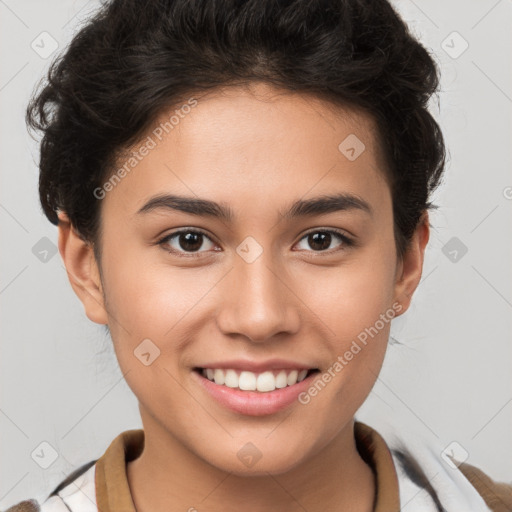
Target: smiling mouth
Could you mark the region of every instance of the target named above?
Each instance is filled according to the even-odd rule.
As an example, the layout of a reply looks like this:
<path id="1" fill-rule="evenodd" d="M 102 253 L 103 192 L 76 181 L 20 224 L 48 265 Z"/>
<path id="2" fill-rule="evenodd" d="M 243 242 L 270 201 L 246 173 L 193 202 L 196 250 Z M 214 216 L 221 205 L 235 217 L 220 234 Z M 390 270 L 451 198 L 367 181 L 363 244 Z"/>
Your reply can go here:
<path id="1" fill-rule="evenodd" d="M 286 369 L 270 370 L 258 373 L 249 371 L 232 369 L 224 369 L 202 368 L 197 367 L 193 370 L 198 373 L 204 378 L 220 386 L 236 389 L 243 391 L 257 391 L 263 393 L 271 392 L 280 389 L 293 386 L 307 378 L 314 373 L 319 373 L 319 369 Z"/>

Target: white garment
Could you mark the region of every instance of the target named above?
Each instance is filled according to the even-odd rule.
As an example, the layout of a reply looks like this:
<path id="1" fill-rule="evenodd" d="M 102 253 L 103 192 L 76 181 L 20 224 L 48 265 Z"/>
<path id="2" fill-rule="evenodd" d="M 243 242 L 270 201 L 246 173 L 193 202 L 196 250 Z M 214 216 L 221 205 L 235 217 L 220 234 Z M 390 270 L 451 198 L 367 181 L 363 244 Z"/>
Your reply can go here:
<path id="1" fill-rule="evenodd" d="M 84 473 L 71 482 L 65 487 L 58 492 L 58 496 L 52 496 L 41 504 L 41 512 L 74 512 L 98 512 L 96 500 L 95 483 L 95 474 L 96 464 L 94 464 Z"/>
<path id="2" fill-rule="evenodd" d="M 416 432 L 410 432 L 400 431 L 400 435 L 396 435 L 396 426 L 382 421 L 376 429 L 386 442 L 390 450 L 399 449 L 403 446 L 417 461 L 437 494 L 441 504 L 447 512 L 459 512 L 463 511 L 480 512 L 487 512 L 491 510 L 478 492 L 459 469 L 456 464 L 450 465 L 440 456 L 445 447 L 421 436 Z M 428 492 L 417 485 L 405 474 L 397 456 L 392 452 L 393 459 L 399 482 L 399 491 L 401 512 L 434 512 L 438 510 Z"/>
<path id="3" fill-rule="evenodd" d="M 384 439 L 390 450 L 404 446 L 418 462 L 437 493 L 440 501 L 446 512 L 490 512 L 483 499 L 458 468 L 451 467 L 441 456 L 442 447 L 425 443 L 425 439 L 414 433 L 400 433 L 399 437 L 395 435 L 391 426 L 380 425 L 378 432 Z M 58 495 L 46 500 L 41 506 L 41 512 L 98 512 L 95 493 L 95 470 L 95 464 L 60 491 Z M 401 512 L 438 512 L 437 508 L 427 491 L 419 487 L 405 474 L 396 455 L 392 452 L 393 459 L 398 477 Z M 401 440 L 403 445 L 398 445 Z"/>

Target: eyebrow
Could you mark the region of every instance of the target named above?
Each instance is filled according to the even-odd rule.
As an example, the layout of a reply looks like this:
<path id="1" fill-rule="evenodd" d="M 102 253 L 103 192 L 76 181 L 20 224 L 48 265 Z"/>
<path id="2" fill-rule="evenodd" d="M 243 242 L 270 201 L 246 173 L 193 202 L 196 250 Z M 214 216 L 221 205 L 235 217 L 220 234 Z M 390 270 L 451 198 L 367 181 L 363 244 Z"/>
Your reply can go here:
<path id="1" fill-rule="evenodd" d="M 217 218 L 227 222 L 232 221 L 235 216 L 233 211 L 227 204 L 199 198 L 166 194 L 152 197 L 138 210 L 137 214 L 142 214 L 160 210 L 170 210 L 182 212 L 198 216 Z M 315 198 L 304 200 L 298 200 L 292 204 L 290 208 L 280 214 L 283 218 L 288 219 L 303 217 L 309 217 L 341 211 L 351 211 L 358 210 L 373 215 L 373 210 L 368 202 L 353 194 L 341 193 L 332 195 L 323 195 Z"/>

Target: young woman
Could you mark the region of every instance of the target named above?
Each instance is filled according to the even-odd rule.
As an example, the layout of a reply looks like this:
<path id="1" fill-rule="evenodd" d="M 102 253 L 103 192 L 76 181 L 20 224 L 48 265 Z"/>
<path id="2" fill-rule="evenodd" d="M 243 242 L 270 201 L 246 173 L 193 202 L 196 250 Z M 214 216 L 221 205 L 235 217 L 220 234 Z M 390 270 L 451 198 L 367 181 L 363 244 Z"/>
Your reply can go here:
<path id="1" fill-rule="evenodd" d="M 439 83 L 433 60 L 386 0 L 238 1 L 211 2 L 114 0 L 106 3 L 74 38 L 63 57 L 52 66 L 47 83 L 29 105 L 28 122 L 42 131 L 40 195 L 45 214 L 58 226 L 60 250 L 71 284 L 91 321 L 108 326 L 121 370 L 138 400 L 144 429 L 121 432 L 102 456 L 71 473 L 41 505 L 30 499 L 8 510 L 131 512 L 208 511 L 349 511 L 360 512 L 512 510 L 512 487 L 491 481 L 481 470 L 454 459 L 452 472 L 438 454 L 414 455 L 415 447 L 386 442 L 376 430 L 354 419 L 377 379 L 386 350 L 392 319 L 406 312 L 420 279 L 429 232 L 430 199 L 444 168 L 444 144 L 439 128 L 425 106 Z M 437 468 L 436 478 L 427 478 L 426 467 Z"/>

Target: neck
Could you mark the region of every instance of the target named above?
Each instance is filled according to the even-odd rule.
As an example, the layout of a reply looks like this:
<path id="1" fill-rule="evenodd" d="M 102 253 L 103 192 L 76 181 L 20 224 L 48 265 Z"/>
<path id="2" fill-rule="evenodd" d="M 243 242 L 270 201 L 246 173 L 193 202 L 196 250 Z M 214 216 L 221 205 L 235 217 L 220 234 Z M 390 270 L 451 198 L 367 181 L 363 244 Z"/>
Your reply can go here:
<path id="1" fill-rule="evenodd" d="M 169 512 L 172 503 L 172 510 L 192 511 L 206 509 L 212 512 L 224 512 L 228 510 L 243 510 L 247 512 L 273 511 L 286 512 L 299 511 L 318 512 L 326 510 L 350 510 L 356 512 L 373 512 L 375 485 L 373 472 L 361 457 L 357 449 L 354 434 L 354 421 L 350 421 L 332 440 L 311 458 L 305 459 L 292 469 L 283 473 L 258 476 L 241 476 L 226 472 L 210 464 L 193 453 L 161 426 L 147 418 L 144 422 L 145 444 L 142 454 L 135 460 L 127 463 L 127 476 L 132 496 L 137 512 Z"/>

